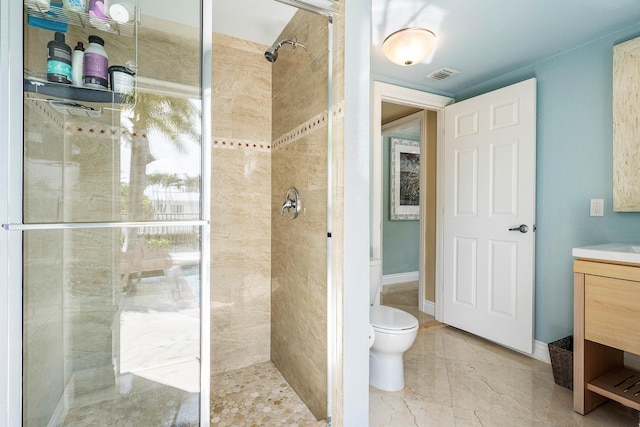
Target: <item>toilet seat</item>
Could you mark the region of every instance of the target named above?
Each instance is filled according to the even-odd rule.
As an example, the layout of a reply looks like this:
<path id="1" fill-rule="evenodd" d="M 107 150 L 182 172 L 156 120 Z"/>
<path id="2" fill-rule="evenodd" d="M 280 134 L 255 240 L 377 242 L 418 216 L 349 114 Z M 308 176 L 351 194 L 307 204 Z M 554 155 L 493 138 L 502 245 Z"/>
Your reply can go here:
<path id="1" fill-rule="evenodd" d="M 418 320 L 412 315 L 402 310 L 391 307 L 379 305 L 381 306 L 372 306 L 370 309 L 370 323 L 376 331 L 399 334 L 410 333 L 414 331 L 418 328 L 419 324 Z"/>

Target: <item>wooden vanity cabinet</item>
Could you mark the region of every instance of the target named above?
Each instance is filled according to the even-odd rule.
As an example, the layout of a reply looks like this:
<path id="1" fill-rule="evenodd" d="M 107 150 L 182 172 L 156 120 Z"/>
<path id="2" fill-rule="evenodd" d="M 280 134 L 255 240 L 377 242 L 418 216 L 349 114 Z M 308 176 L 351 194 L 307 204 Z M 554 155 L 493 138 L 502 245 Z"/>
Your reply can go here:
<path id="1" fill-rule="evenodd" d="M 621 264 L 589 259 L 576 259 L 574 265 L 574 410 L 581 414 L 586 414 L 609 399 L 613 400 L 640 411 L 640 372 L 624 367 L 624 351 L 640 355 L 640 264 Z"/>

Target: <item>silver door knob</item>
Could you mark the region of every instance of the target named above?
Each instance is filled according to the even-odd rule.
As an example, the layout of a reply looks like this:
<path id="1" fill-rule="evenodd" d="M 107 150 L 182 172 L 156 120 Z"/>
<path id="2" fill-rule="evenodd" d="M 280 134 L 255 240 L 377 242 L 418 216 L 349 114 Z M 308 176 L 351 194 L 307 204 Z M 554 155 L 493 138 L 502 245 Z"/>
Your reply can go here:
<path id="1" fill-rule="evenodd" d="M 509 228 L 509 231 L 518 231 L 522 233 L 527 233 L 529 229 L 528 225 L 522 224 L 520 226 L 512 228 Z"/>

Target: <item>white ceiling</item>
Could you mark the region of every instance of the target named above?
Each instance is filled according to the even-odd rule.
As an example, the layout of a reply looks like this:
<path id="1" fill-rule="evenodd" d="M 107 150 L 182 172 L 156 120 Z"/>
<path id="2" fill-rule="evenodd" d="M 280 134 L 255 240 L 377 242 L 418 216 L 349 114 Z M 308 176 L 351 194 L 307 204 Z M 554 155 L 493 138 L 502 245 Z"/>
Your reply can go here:
<path id="1" fill-rule="evenodd" d="M 276 39 L 297 10 L 296 8 L 280 3 L 274 0 L 213 0 L 213 30 L 216 32 L 251 41 L 269 46 L 278 41 Z"/>
<path id="2" fill-rule="evenodd" d="M 639 23 L 640 19 L 640 1 L 636 0 L 372 0 L 372 74 L 446 94 L 452 95 L 495 77 L 536 62 L 577 46 Z M 411 67 L 398 66 L 385 59 L 381 51 L 381 43 L 389 33 L 406 26 L 420 26 L 433 30 L 438 37 L 438 46 L 435 52 L 422 63 Z M 457 69 L 461 74 L 439 82 L 427 79 L 425 75 L 442 67 Z"/>
<path id="3" fill-rule="evenodd" d="M 372 48 L 371 69 L 374 77 L 451 96 L 492 78 L 629 27 L 640 23 L 640 0 L 372 0 Z M 213 25 L 215 31 L 267 45 L 272 45 L 296 9 L 271 0 L 213 0 Z M 430 29 L 438 35 L 438 46 L 435 52 L 422 63 L 409 67 L 398 66 L 388 61 L 381 52 L 381 41 L 390 33 L 406 26 L 418 26 Z M 440 82 L 427 79 L 425 75 L 442 67 L 457 69 L 461 74 Z"/>

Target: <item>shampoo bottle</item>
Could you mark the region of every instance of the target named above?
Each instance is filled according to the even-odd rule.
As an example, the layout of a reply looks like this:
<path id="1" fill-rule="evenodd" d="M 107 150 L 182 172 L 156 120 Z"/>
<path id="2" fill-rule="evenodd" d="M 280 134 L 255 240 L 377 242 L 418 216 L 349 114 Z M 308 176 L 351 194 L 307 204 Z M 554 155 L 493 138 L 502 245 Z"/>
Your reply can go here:
<path id="1" fill-rule="evenodd" d="M 83 80 L 84 60 L 84 47 L 82 42 L 78 42 L 76 47 L 74 48 L 72 58 L 72 84 L 76 86 L 83 86 L 84 82 Z"/>
<path id="2" fill-rule="evenodd" d="M 90 87 L 104 89 L 108 88 L 108 57 L 104 47 L 104 40 L 100 37 L 95 35 L 91 35 L 88 37 L 89 43 L 84 54 L 84 62 L 83 78 L 85 87 Z"/>
<path id="3" fill-rule="evenodd" d="M 71 72 L 72 68 L 71 63 L 71 49 L 65 42 L 65 34 L 57 31 L 54 36 L 54 40 L 50 41 L 47 46 L 47 80 L 53 82 L 68 84 L 71 84 Z"/>

